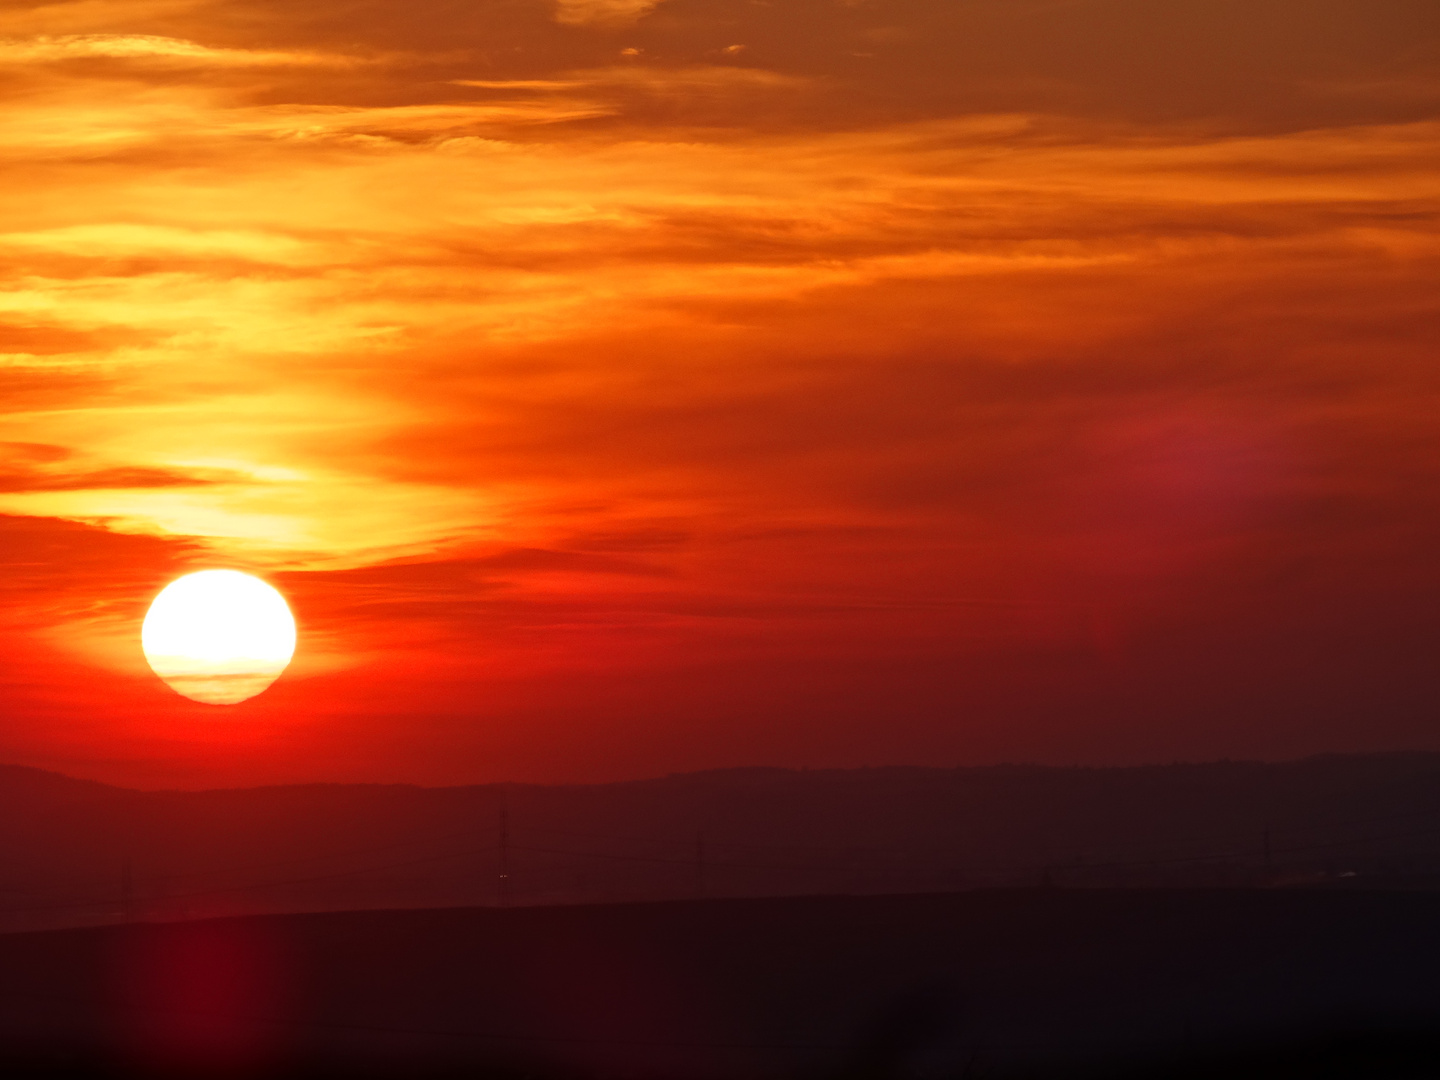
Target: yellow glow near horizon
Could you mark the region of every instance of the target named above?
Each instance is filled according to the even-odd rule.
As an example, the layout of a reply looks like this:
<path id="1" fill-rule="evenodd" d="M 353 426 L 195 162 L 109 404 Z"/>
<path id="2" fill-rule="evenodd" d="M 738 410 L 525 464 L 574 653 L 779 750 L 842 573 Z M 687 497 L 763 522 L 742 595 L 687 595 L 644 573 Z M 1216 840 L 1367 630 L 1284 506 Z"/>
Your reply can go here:
<path id="1" fill-rule="evenodd" d="M 142 645 L 147 661 L 158 676 L 180 695 L 207 704 L 235 704 L 260 694 L 278 678 L 293 657 L 296 641 L 295 621 L 282 595 L 268 584 L 248 574 L 232 570 L 207 570 L 186 575 L 169 584 L 153 601 L 142 626 Z"/>

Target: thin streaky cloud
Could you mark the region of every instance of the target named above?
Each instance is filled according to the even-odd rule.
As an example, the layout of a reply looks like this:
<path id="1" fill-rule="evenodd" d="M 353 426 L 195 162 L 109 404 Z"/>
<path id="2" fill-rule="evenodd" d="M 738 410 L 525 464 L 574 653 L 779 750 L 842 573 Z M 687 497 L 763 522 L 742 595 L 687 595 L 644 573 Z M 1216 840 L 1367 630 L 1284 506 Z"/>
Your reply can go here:
<path id="1" fill-rule="evenodd" d="M 190 40 L 142 34 L 73 34 L 66 35 L 0 39 L 0 64 L 29 64 L 95 58 L 142 61 L 176 65 L 244 68 L 282 66 L 322 67 L 347 67 L 362 62 L 352 58 L 323 53 L 215 48 Z"/>
<path id="2" fill-rule="evenodd" d="M 653 11 L 664 0 L 556 0 L 555 20 L 563 25 L 586 26 L 596 25 L 605 26 L 625 25 Z"/>

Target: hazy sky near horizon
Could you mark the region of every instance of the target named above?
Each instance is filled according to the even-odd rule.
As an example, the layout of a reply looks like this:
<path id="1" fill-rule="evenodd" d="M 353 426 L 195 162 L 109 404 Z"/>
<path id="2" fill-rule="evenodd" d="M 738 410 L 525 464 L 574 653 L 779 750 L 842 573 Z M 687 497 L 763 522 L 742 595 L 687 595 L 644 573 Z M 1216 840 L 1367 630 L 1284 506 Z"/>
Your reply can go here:
<path id="1" fill-rule="evenodd" d="M 0 9 L 0 759 L 150 787 L 321 780 L 595 780 L 722 766 L 1148 761 L 1440 746 L 1440 7 L 1431 0 L 821 0 L 21 0 Z M 261 698 L 226 708 L 181 700 L 151 674 L 139 650 L 139 619 L 176 573 L 217 565 L 257 571 L 288 594 L 301 628 L 295 665 Z"/>

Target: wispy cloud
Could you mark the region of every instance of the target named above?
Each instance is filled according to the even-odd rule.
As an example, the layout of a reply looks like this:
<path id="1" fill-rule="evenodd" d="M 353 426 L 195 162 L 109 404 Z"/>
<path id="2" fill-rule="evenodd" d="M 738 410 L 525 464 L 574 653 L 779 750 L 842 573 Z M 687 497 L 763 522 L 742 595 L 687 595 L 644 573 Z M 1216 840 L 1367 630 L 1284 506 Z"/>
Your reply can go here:
<path id="1" fill-rule="evenodd" d="M 0 493 L 51 491 L 91 491 L 113 489 L 146 489 L 203 486 L 240 478 L 213 473 L 182 472 L 178 470 L 129 466 L 84 471 L 32 468 L 20 469 L 0 467 Z"/>
<path id="2" fill-rule="evenodd" d="M 556 21 L 568 25 L 594 25 L 611 26 L 628 24 L 653 10 L 662 0 L 556 0 Z"/>
<path id="3" fill-rule="evenodd" d="M 183 66 L 208 67 L 353 66 L 356 60 L 338 55 L 298 51 L 258 50 L 210 47 L 190 40 L 145 34 L 69 34 L 0 39 L 0 65 L 101 58 Z"/>
<path id="4" fill-rule="evenodd" d="M 0 314 L 74 335 L 123 326 L 133 344 L 95 356 L 150 399 L 71 416 L 21 419 L 36 440 L 68 440 L 109 458 L 150 460 L 176 446 L 263 467 L 299 461 L 303 481 L 245 492 L 104 496 L 52 491 L 6 506 L 250 542 L 321 561 L 516 526 L 518 507 L 540 527 L 536 502 L 574 441 L 545 442 L 575 428 L 572 384 L 590 411 L 642 432 L 678 408 L 694 434 L 660 458 L 631 435 L 607 441 L 617 499 L 625 488 L 676 488 L 661 501 L 690 502 L 738 462 L 759 460 L 723 433 L 731 409 L 705 379 L 695 391 L 710 404 L 636 400 L 628 386 L 660 361 L 644 352 L 616 367 L 613 341 L 641 326 L 659 342 L 715 333 L 753 337 L 742 311 L 791 310 L 763 334 L 803 334 L 802 357 L 836 348 L 885 355 L 900 311 L 936 311 L 918 283 L 929 282 L 954 316 L 924 332 L 932 346 L 1026 355 L 1097 347 L 1178 311 L 1172 276 L 1208 289 L 1240 255 L 1254 272 L 1295 276 L 1317 254 L 1362 261 L 1383 249 L 1425 258 L 1433 242 L 1404 217 L 1425 202 L 1433 128 L 1427 124 L 1262 138 L 1091 136 L 1085 128 L 1010 116 L 751 141 L 531 142 L 467 135 L 510 105 L 302 109 L 192 104 L 179 99 L 215 155 L 205 183 L 121 157 L 103 178 L 74 177 L 60 187 L 16 194 L 0 244 L 23 274 L 0 292 Z M 1133 279 L 1128 301 L 1092 309 L 1086 285 Z M 513 365 L 533 349 L 549 406 L 519 408 L 537 392 Z M 458 428 L 450 451 L 419 449 L 427 432 L 446 430 L 452 403 Z M 752 404 L 772 394 L 764 363 L 741 381 Z M 1040 294 L 1062 305 L 1037 324 L 1019 314 Z M 491 374 L 475 369 L 466 346 L 507 360 Z M 872 331 L 835 312 L 859 302 L 873 311 Z M 390 147 L 384 154 L 331 138 L 360 132 Z M 489 397 L 488 422 L 474 426 L 472 393 Z M 414 377 L 394 384 L 379 374 L 400 360 Z M 794 428 L 781 398 L 773 398 L 777 429 Z M 815 394 L 811 372 L 779 379 Z M 580 352 L 550 376 L 556 349 Z M 168 108 L 153 137 L 166 140 L 175 114 Z M 229 176 L 227 146 L 249 160 Z M 351 537 L 332 553 L 320 539 L 333 534 Z M 472 452 L 492 462 L 477 474 Z M 393 460 L 383 446 L 410 447 Z"/>

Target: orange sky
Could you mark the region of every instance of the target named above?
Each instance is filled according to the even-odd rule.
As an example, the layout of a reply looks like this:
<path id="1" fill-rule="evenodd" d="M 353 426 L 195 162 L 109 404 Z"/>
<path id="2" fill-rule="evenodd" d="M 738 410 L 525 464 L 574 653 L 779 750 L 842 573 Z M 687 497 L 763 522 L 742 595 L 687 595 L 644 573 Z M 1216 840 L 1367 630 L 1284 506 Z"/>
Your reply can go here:
<path id="1" fill-rule="evenodd" d="M 319 0 L 23 0 L 0 9 L 0 592 L 0 759 L 151 787 L 336 779 L 447 781 L 609 779 L 715 766 L 1115 762 L 1439 746 L 1440 336 L 1440 6 L 1422 0 Z M 259 571 L 290 596 L 302 631 L 293 669 L 260 699 L 221 710 L 176 698 L 145 667 L 137 631 L 149 599 L 178 572 L 212 565 Z"/>

